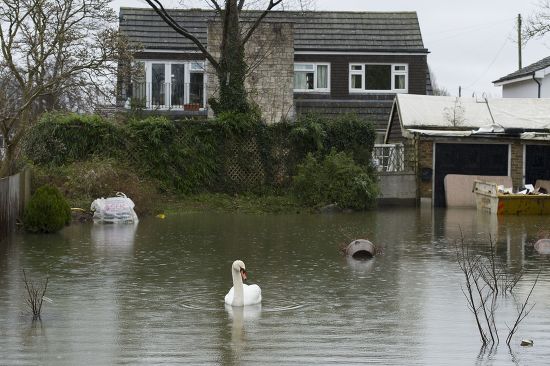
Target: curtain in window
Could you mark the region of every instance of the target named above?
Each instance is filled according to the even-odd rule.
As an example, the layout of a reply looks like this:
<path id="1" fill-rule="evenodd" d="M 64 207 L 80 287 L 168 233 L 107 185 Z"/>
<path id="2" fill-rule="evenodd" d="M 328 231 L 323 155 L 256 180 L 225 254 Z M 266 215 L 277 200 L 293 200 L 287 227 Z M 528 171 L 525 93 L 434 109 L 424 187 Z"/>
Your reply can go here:
<path id="1" fill-rule="evenodd" d="M 395 75 L 395 83 L 394 88 L 400 90 L 406 89 L 405 88 L 405 75 Z"/>
<path id="2" fill-rule="evenodd" d="M 303 89 L 307 89 L 307 73 L 305 72 L 294 72 L 294 89 L 302 90 Z"/>
<path id="3" fill-rule="evenodd" d="M 317 88 L 321 89 L 325 89 L 328 88 L 328 66 L 326 65 L 318 65 L 317 68 Z"/>

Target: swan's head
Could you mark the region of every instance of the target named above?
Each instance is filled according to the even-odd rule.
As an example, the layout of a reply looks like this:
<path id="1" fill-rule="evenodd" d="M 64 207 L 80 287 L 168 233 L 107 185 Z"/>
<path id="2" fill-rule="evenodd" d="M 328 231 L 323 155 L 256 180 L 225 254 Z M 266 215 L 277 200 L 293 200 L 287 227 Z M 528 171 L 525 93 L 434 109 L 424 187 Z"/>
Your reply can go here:
<path id="1" fill-rule="evenodd" d="M 234 260 L 232 267 L 233 271 L 238 272 L 240 273 L 243 281 L 246 281 L 247 279 L 247 273 L 246 271 L 244 262 L 240 260 L 236 260 L 235 262 Z"/>

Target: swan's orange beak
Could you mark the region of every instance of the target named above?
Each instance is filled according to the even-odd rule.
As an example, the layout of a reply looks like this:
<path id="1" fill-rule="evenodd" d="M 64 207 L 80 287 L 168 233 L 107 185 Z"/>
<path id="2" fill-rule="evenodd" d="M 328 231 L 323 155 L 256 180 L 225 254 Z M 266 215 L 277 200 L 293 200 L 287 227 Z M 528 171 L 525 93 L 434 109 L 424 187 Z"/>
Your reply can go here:
<path id="1" fill-rule="evenodd" d="M 246 270 L 241 268 L 240 270 L 241 276 L 244 282 L 245 281 L 247 280 L 247 274 Z"/>

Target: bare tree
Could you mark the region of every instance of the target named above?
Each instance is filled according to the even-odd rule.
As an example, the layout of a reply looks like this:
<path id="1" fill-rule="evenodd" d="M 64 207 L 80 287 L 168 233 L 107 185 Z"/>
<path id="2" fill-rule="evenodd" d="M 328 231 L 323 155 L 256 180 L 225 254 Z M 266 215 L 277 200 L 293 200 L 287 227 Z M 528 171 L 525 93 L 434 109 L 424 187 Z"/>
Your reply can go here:
<path id="1" fill-rule="evenodd" d="M 274 9 L 288 9 L 293 3 L 303 10 L 308 6 L 311 0 L 223 0 L 204 0 L 205 4 L 216 11 L 220 18 L 222 31 L 222 39 L 220 47 L 220 56 L 216 57 L 185 25 L 177 22 L 172 15 L 170 11 L 165 8 L 160 0 L 145 0 L 163 20 L 168 25 L 176 32 L 193 42 L 215 70 L 219 83 L 219 97 L 211 99 L 210 103 L 215 113 L 227 111 L 248 112 L 250 107 L 245 86 L 245 81 L 247 70 L 247 65 L 245 59 L 245 46 L 262 22 Z M 262 9 L 247 17 L 245 27 L 241 21 L 241 14 L 245 11 L 252 9 Z"/>
<path id="2" fill-rule="evenodd" d="M 0 177 L 11 174 L 15 168 L 15 163 L 18 157 L 20 142 L 26 131 L 38 118 L 41 112 L 58 108 L 62 105 L 75 107 L 79 101 L 90 101 L 90 87 L 98 92 L 105 91 L 105 80 L 115 73 L 118 60 L 124 48 L 116 28 L 116 15 L 109 5 L 110 0 L 1 0 L 0 7 L 0 79 L 2 86 L 0 93 L 0 132 L 5 142 L 5 156 L 0 169 Z"/>
<path id="3" fill-rule="evenodd" d="M 538 3 L 539 10 L 527 18 L 527 21 L 525 22 L 522 30 L 524 41 L 527 41 L 534 38 L 539 38 L 545 36 L 550 30 L 550 0 L 540 0 Z"/>

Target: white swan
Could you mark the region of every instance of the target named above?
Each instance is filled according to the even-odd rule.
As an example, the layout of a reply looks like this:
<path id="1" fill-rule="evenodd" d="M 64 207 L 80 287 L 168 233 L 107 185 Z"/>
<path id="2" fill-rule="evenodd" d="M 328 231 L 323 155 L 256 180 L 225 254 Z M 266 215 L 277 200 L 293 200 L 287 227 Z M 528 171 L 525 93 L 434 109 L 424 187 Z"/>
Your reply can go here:
<path id="1" fill-rule="evenodd" d="M 235 260 L 232 265 L 232 272 L 233 286 L 229 291 L 225 297 L 225 304 L 233 306 L 241 306 L 252 305 L 261 303 L 261 288 L 257 285 L 249 285 L 243 284 L 243 280 L 247 280 L 247 274 L 245 268 L 245 264 L 240 260 Z"/>

